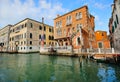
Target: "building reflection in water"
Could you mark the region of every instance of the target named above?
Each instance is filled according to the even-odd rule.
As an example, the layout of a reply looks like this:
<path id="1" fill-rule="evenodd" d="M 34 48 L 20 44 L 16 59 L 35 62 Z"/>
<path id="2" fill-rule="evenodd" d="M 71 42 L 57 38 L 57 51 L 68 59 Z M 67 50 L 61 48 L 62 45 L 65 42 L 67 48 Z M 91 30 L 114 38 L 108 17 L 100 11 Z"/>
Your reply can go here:
<path id="1" fill-rule="evenodd" d="M 119 82 L 120 76 L 120 74 L 118 74 L 120 71 L 120 67 L 116 66 L 109 65 L 100 63 L 97 63 L 89 60 L 83 59 L 81 57 L 81 59 L 69 57 L 65 57 L 49 56 L 42 55 L 36 54 L 26 54 L 14 55 L 9 54 L 5 55 L 0 55 L 0 82 Z"/>
<path id="2" fill-rule="evenodd" d="M 109 66 L 104 65 L 100 63 L 99 66 L 98 70 L 98 74 L 97 74 L 101 81 L 104 82 L 116 82 L 117 80 L 116 76 L 115 75 L 115 69 Z"/>

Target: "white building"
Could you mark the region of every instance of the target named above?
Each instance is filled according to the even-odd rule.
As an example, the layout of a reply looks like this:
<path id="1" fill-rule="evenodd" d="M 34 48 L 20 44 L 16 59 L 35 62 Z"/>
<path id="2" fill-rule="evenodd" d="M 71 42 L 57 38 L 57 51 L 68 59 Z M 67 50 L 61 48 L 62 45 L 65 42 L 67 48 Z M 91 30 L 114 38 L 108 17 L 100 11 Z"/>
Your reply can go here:
<path id="1" fill-rule="evenodd" d="M 5 28 L 0 29 L 0 52 L 7 52 L 8 50 L 9 45 L 9 41 L 10 29 L 12 26 L 13 25 L 8 25 L 4 27 Z"/>
<path id="2" fill-rule="evenodd" d="M 116 51 L 120 50 L 120 0 L 114 0 L 114 4 L 112 4 L 112 18 L 111 16 L 112 22 L 111 21 L 112 25 L 112 30 L 114 42 L 113 42 L 115 50 L 118 50 Z"/>

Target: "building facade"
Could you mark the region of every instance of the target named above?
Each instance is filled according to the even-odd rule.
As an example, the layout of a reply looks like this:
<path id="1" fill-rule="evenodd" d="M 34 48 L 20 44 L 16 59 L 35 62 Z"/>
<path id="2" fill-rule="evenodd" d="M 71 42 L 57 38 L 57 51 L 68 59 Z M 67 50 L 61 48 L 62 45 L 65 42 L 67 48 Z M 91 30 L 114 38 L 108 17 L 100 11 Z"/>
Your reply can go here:
<path id="1" fill-rule="evenodd" d="M 120 50 L 120 45 L 119 47 L 120 43 L 120 35 L 119 37 L 120 33 L 120 0 L 114 0 L 114 3 L 112 5 L 112 15 L 109 21 L 109 25 L 110 39 L 111 47 L 114 47 L 116 51 L 117 50 Z"/>
<path id="2" fill-rule="evenodd" d="M 94 49 L 95 48 L 104 48 L 102 49 L 112 48 L 110 46 L 110 42 L 108 36 L 107 37 L 107 32 L 105 31 L 96 31 L 95 34 L 95 42 L 92 43 Z"/>
<path id="3" fill-rule="evenodd" d="M 113 31 L 114 33 L 114 28 L 112 27 L 112 23 L 113 19 L 111 17 L 109 20 L 109 36 L 110 44 L 111 48 L 114 48 L 114 36 L 113 33 L 114 35 Z"/>
<path id="4" fill-rule="evenodd" d="M 87 6 L 82 6 L 84 7 L 81 7 L 72 11 L 69 12 L 61 16 L 59 14 L 54 20 L 54 37 L 57 42 L 56 45 L 61 46 L 71 46 L 72 44 L 73 48 L 77 49 L 75 48 L 90 48 L 91 41 L 95 40 L 94 39 L 94 30 L 95 26 L 94 21 L 94 16 L 93 16 L 89 13 L 88 8 Z"/>
<path id="5" fill-rule="evenodd" d="M 9 51 L 12 52 L 19 52 L 23 53 L 34 52 L 38 52 L 42 46 L 41 47 L 41 42 L 43 42 L 43 46 L 49 46 L 54 44 L 53 38 L 54 40 L 53 31 L 53 27 L 37 21 L 32 19 L 27 18 L 23 20 L 14 25 L 13 26 L 10 30 L 10 34 Z"/>
<path id="6" fill-rule="evenodd" d="M 0 52 L 7 52 L 8 50 L 9 45 L 9 41 L 10 29 L 12 26 L 13 25 L 8 25 L 4 27 L 5 28 L 0 29 Z"/>

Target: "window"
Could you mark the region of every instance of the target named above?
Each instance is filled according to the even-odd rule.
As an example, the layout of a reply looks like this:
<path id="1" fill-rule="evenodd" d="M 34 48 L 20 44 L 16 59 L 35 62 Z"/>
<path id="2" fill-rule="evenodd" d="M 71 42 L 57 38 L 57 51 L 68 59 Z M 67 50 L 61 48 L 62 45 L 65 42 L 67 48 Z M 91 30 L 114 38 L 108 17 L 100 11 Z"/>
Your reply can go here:
<path id="1" fill-rule="evenodd" d="M 118 18 L 117 14 L 116 16 L 117 24 L 119 24 Z"/>
<path id="2" fill-rule="evenodd" d="M 29 47 L 29 49 L 32 49 L 32 47 Z"/>
<path id="3" fill-rule="evenodd" d="M 50 33 L 52 31 L 50 27 L 49 30 Z"/>
<path id="4" fill-rule="evenodd" d="M 56 27 L 58 27 L 58 22 L 56 22 Z"/>
<path id="5" fill-rule="evenodd" d="M 21 38 L 23 38 L 23 34 L 21 34 Z"/>
<path id="6" fill-rule="evenodd" d="M 60 25 L 58 26 L 62 27 L 62 21 L 60 19 L 59 23 Z"/>
<path id="7" fill-rule="evenodd" d="M 22 40 L 21 42 L 21 46 L 23 44 Z"/>
<path id="8" fill-rule="evenodd" d="M 32 41 L 30 41 L 30 45 L 32 45 Z"/>
<path id="9" fill-rule="evenodd" d="M 103 32 L 102 35 L 103 36 L 104 36 Z"/>
<path id="10" fill-rule="evenodd" d="M 12 37 L 12 41 L 14 41 L 14 37 Z"/>
<path id="11" fill-rule="evenodd" d="M 26 38 L 26 33 L 24 33 L 24 38 Z"/>
<path id="12" fill-rule="evenodd" d="M 10 33 L 12 33 L 12 30 L 10 30 Z"/>
<path id="13" fill-rule="evenodd" d="M 66 21 L 66 25 L 70 25 L 72 22 L 72 16 L 67 16 Z"/>
<path id="14" fill-rule="evenodd" d="M 46 31 L 46 27 L 44 25 L 44 31 Z"/>
<path id="15" fill-rule="evenodd" d="M 24 44 L 26 44 L 26 41 L 24 41 Z"/>
<path id="16" fill-rule="evenodd" d="M 114 26 L 112 26 L 112 34 L 114 31 Z"/>
<path id="17" fill-rule="evenodd" d="M 41 39 L 41 35 L 39 35 L 39 39 Z"/>
<path id="18" fill-rule="evenodd" d="M 61 20 L 57 22 L 56 23 L 56 27 L 62 27 L 62 21 Z"/>
<path id="19" fill-rule="evenodd" d="M 60 29 L 57 30 L 57 35 L 60 36 L 62 35 L 62 30 Z"/>
<path id="20" fill-rule="evenodd" d="M 39 29 L 40 30 L 42 30 L 42 26 L 40 24 Z"/>
<path id="21" fill-rule="evenodd" d="M 32 33 L 30 33 L 30 38 L 32 38 Z"/>
<path id="22" fill-rule="evenodd" d="M 82 24 L 77 24 L 77 31 L 81 30 L 79 29 L 82 28 Z"/>
<path id="23" fill-rule="evenodd" d="M 80 45 L 80 37 L 77 38 L 78 45 Z"/>
<path id="24" fill-rule="evenodd" d="M 30 25 L 31 29 L 33 26 L 33 24 L 31 22 Z"/>
<path id="25" fill-rule="evenodd" d="M 117 24 L 115 20 L 114 23 L 115 28 L 117 28 Z"/>
<path id="26" fill-rule="evenodd" d="M 66 41 L 65 45 L 67 46 L 68 44 Z"/>
<path id="27" fill-rule="evenodd" d="M 21 29 L 22 28 L 25 26 L 21 25 Z"/>
<path id="28" fill-rule="evenodd" d="M 14 28 L 13 31 L 14 33 Z"/>
<path id="29" fill-rule="evenodd" d="M 10 40 L 11 42 L 11 37 Z"/>
<path id="30" fill-rule="evenodd" d="M 46 45 L 46 42 L 43 43 Z"/>
<path id="31" fill-rule="evenodd" d="M 51 36 L 49 36 L 49 40 L 51 40 Z"/>
<path id="32" fill-rule="evenodd" d="M 103 46 L 102 42 L 99 42 L 98 45 L 99 48 L 103 48 Z"/>
<path id="33" fill-rule="evenodd" d="M 27 27 L 27 23 L 25 23 L 25 27 Z"/>
<path id="34" fill-rule="evenodd" d="M 76 19 L 81 19 L 82 17 L 82 13 L 80 12 L 78 13 L 76 13 Z"/>
<path id="35" fill-rule="evenodd" d="M 24 49 L 25 51 L 25 46 Z"/>
<path id="36" fill-rule="evenodd" d="M 52 29 L 53 34 L 54 33 L 54 29 Z"/>

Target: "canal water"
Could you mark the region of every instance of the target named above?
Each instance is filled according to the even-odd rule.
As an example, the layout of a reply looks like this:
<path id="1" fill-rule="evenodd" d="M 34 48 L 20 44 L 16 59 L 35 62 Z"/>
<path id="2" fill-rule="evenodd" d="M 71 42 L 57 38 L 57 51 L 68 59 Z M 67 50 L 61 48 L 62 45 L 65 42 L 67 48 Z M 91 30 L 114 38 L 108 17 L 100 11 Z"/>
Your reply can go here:
<path id="1" fill-rule="evenodd" d="M 120 66 L 109 64 L 98 63 L 90 60 L 76 58 L 68 57 L 52 56 L 40 55 L 39 53 L 27 54 L 5 54 L 0 53 L 0 82 L 120 82 Z"/>

